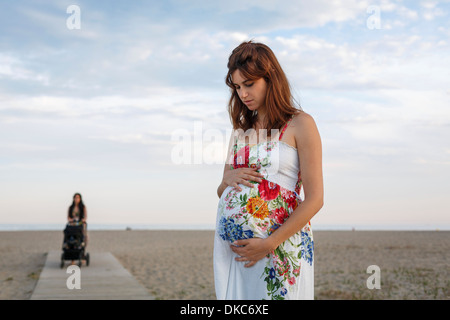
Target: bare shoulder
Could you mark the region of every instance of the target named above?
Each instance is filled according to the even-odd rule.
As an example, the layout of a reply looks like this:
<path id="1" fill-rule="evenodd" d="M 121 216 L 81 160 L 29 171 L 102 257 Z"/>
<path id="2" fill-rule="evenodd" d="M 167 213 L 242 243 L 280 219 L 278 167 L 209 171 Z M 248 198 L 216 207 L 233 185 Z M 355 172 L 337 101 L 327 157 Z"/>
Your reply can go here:
<path id="1" fill-rule="evenodd" d="M 293 118 L 292 122 L 295 127 L 297 132 L 300 131 L 317 130 L 317 128 L 316 123 L 314 119 L 311 115 L 304 111 L 300 110 Z"/>
<path id="2" fill-rule="evenodd" d="M 294 117 L 292 121 L 295 128 L 295 132 L 294 133 L 297 145 L 303 145 L 320 141 L 320 137 L 316 123 L 312 115 L 308 114 L 308 113 L 301 110 Z"/>

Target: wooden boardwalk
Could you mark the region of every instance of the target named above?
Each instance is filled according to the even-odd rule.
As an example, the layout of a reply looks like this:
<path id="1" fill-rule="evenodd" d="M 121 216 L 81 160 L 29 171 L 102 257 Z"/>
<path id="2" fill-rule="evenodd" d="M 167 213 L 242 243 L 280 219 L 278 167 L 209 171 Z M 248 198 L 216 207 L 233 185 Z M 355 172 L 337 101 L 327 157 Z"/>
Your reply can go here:
<path id="1" fill-rule="evenodd" d="M 148 292 L 145 287 L 138 282 L 120 263 L 110 252 L 89 252 L 90 256 L 90 265 L 86 266 L 84 260 L 82 266 L 77 270 L 67 270 L 70 265 L 70 261 L 66 261 L 64 267 L 60 268 L 60 259 L 62 251 L 49 251 L 46 262 L 34 291 L 30 299 L 33 300 L 152 300 L 154 299 Z M 70 289 L 73 285 L 79 283 L 80 289 L 74 288 Z M 78 276 L 79 281 L 74 277 Z"/>

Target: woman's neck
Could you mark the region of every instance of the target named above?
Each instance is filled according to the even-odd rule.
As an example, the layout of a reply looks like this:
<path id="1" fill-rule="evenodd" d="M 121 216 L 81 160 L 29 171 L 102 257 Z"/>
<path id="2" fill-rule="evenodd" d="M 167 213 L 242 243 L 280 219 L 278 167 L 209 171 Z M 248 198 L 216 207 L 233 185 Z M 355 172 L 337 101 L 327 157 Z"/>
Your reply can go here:
<path id="1" fill-rule="evenodd" d="M 266 117 L 266 111 L 265 109 L 259 108 L 257 111 L 256 122 L 262 127 L 265 121 Z"/>

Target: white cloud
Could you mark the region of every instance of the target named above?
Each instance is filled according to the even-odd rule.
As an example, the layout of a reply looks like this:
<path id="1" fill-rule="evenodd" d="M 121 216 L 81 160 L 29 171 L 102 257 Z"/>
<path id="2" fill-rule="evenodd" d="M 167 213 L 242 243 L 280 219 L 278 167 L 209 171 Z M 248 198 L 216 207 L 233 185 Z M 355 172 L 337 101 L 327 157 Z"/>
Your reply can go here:
<path id="1" fill-rule="evenodd" d="M 96 29 L 100 26 L 97 24 L 84 23 L 88 21 L 83 14 L 89 12 L 88 17 L 98 17 L 98 13 L 91 9 L 85 13 L 84 8 L 81 11 L 81 29 L 69 30 L 67 27 L 66 20 L 71 16 L 65 11 L 70 4 L 64 5 L 62 2 L 53 4 L 49 7 L 47 3 L 37 4 L 37 3 L 19 6 L 17 8 L 25 25 L 29 25 L 31 32 L 41 36 L 45 36 L 52 35 L 58 37 L 66 37 L 69 39 L 74 39 L 72 38 L 87 40 L 99 40 L 101 36 L 100 30 Z M 48 10 L 42 10 L 46 8 Z"/>
<path id="2" fill-rule="evenodd" d="M 184 4 L 189 9 L 193 11 L 201 8 L 202 11 L 219 13 L 211 16 L 205 15 L 200 23 L 210 25 L 212 19 L 227 17 L 227 20 L 219 20 L 228 29 L 236 30 L 241 29 L 260 33 L 267 32 L 278 29 L 292 29 L 300 27 L 317 27 L 333 22 L 347 22 L 355 19 L 362 14 L 364 15 L 366 9 L 369 5 L 369 1 L 331 1 L 322 0 L 306 2 L 302 1 L 290 1 L 252 0 L 243 2 L 238 0 L 232 0 L 227 2 L 215 1 L 189 1 L 189 4 Z"/>
<path id="3" fill-rule="evenodd" d="M 359 43 L 344 43 L 308 35 L 296 34 L 290 37 L 278 36 L 269 43 L 279 53 L 279 57 L 286 71 L 300 88 L 334 89 L 345 88 L 359 88 L 368 90 L 379 89 L 400 89 L 408 88 L 414 90 L 432 89 L 443 90 L 448 87 L 448 77 L 445 71 L 450 66 L 446 57 L 450 51 L 446 43 L 439 39 L 432 39 L 419 34 L 386 34 L 377 39 L 372 39 Z M 440 50 L 436 50 L 439 46 Z"/>
<path id="4" fill-rule="evenodd" d="M 9 142 L 2 142 L 4 143 L 0 143 L 0 150 L 2 150 L 6 152 L 3 154 L 7 154 L 13 152 L 23 153 L 39 151 L 49 151 L 56 150 L 56 146 L 41 145 L 24 143 L 18 142 L 19 143 Z"/>
<path id="5" fill-rule="evenodd" d="M 27 67 L 23 61 L 13 55 L 0 52 L 0 79 L 20 80 L 29 81 L 40 83 L 43 85 L 49 85 L 49 75 L 44 73 L 35 72 L 31 68 Z"/>
<path id="6" fill-rule="evenodd" d="M 443 9 L 438 7 L 439 2 L 437 1 L 423 1 L 419 4 L 422 8 L 422 17 L 426 20 L 430 21 L 435 19 L 437 17 L 446 16 L 447 14 Z"/>

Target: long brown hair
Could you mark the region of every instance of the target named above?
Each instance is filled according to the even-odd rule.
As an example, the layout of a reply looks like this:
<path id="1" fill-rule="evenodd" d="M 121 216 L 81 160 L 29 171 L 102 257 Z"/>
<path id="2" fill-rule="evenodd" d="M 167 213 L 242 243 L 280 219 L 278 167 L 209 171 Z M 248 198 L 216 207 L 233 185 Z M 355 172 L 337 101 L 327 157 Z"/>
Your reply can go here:
<path id="1" fill-rule="evenodd" d="M 77 204 L 79 211 L 79 217 L 81 221 L 84 217 L 85 211 L 85 206 L 82 200 L 82 197 L 80 193 L 75 193 L 73 197 L 73 201 L 71 205 L 68 210 L 68 216 L 71 218 L 73 218 L 73 212 L 75 208 L 76 204 L 75 203 L 75 197 L 78 195 L 80 197 L 80 201 L 78 205 Z"/>
<path id="2" fill-rule="evenodd" d="M 242 43 L 232 51 L 227 64 L 228 72 L 225 81 L 231 90 L 231 96 L 228 105 L 228 110 L 230 118 L 233 124 L 233 128 L 247 130 L 253 128 L 256 121 L 256 113 L 248 109 L 239 97 L 236 89 L 232 81 L 232 73 L 238 69 L 247 80 L 257 80 L 263 77 L 267 83 L 267 91 L 265 99 L 265 103 L 267 112 L 265 127 L 268 131 L 266 135 L 270 136 L 271 129 L 280 129 L 288 120 L 291 116 L 299 111 L 295 106 L 295 101 L 291 93 L 290 85 L 286 76 L 273 52 L 267 45 L 251 41 L 247 41 Z"/>

